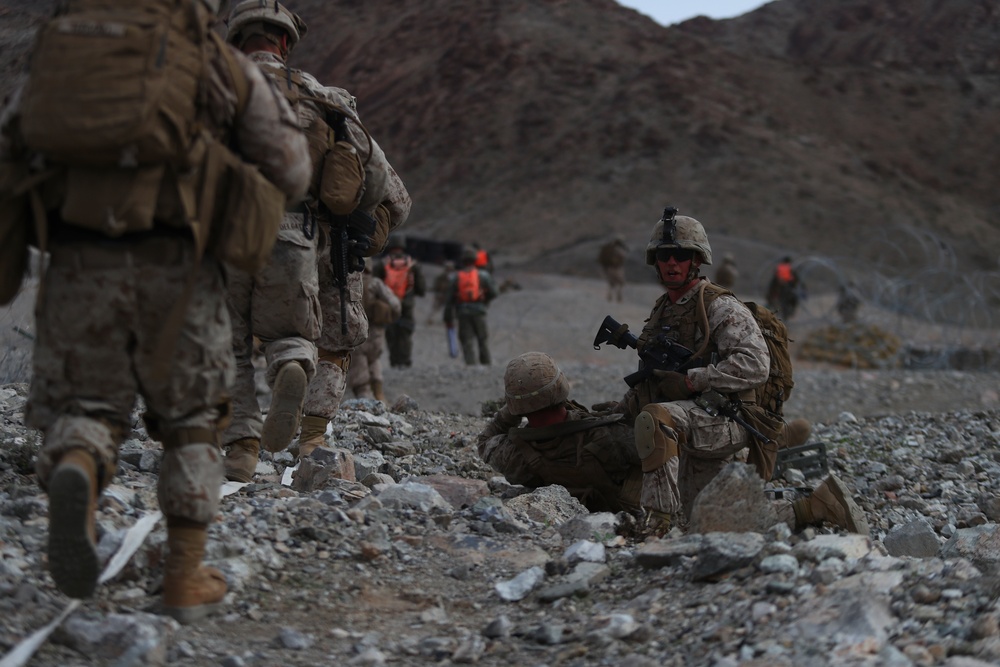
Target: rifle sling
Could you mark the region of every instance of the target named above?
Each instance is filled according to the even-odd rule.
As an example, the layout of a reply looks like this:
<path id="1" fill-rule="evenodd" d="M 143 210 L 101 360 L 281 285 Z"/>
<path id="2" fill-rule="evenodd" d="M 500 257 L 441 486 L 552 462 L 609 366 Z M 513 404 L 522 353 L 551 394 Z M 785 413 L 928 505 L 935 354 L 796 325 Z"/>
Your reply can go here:
<path id="1" fill-rule="evenodd" d="M 567 435 L 619 422 L 623 419 L 624 415 L 616 414 L 603 417 L 581 420 L 568 421 L 561 423 L 537 428 L 527 427 L 517 427 L 511 430 L 516 432 L 517 437 L 527 441 L 539 441 Z"/>

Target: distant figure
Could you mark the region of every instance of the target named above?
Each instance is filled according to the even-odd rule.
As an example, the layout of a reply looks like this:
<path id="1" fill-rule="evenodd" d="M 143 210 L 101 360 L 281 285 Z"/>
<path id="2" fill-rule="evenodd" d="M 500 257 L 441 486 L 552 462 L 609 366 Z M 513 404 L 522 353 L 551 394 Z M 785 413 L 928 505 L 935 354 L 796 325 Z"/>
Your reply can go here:
<path id="1" fill-rule="evenodd" d="M 838 313 L 845 324 L 850 324 L 856 321 L 861 302 L 856 285 L 853 280 L 840 285 L 836 307 Z"/>
<path id="2" fill-rule="evenodd" d="M 394 367 L 408 367 L 412 365 L 412 338 L 415 327 L 415 318 L 414 314 L 416 297 L 426 295 L 426 285 L 421 266 L 405 252 L 405 239 L 398 235 L 392 235 L 387 246 L 388 254 L 380 265 L 374 268 L 373 273 L 385 282 L 401 301 L 402 309 L 400 317 L 386 329 L 386 337 L 389 350 L 390 365 Z"/>
<path id="3" fill-rule="evenodd" d="M 427 321 L 428 326 L 432 324 L 437 314 L 444 308 L 447 298 L 448 288 L 450 281 L 453 277 L 456 269 L 455 263 L 450 260 L 443 262 L 441 273 L 435 279 L 432 285 L 432 289 L 434 300 Z"/>
<path id="4" fill-rule="evenodd" d="M 776 266 L 769 285 L 767 298 L 769 308 L 778 313 L 782 319 L 789 320 L 796 311 L 803 285 L 793 267 L 791 258 L 787 255 Z"/>
<path id="5" fill-rule="evenodd" d="M 462 268 L 458 270 L 449 285 L 448 296 L 444 312 L 444 322 L 449 329 L 454 327 L 457 318 L 458 334 L 466 365 L 473 365 L 477 363 L 476 347 L 478 343 L 478 361 L 484 365 L 490 365 L 491 359 L 488 343 L 488 331 L 486 319 L 488 304 L 500 294 L 492 277 L 488 271 L 476 267 L 476 251 L 471 247 L 462 252 Z"/>
<path id="6" fill-rule="evenodd" d="M 472 247 L 476 254 L 475 264 L 476 268 L 486 270 L 492 275 L 494 272 L 494 267 L 491 256 L 489 254 L 478 242 L 473 242 Z"/>
<path id="7" fill-rule="evenodd" d="M 366 265 L 362 276 L 363 290 L 363 306 L 369 322 L 369 336 L 354 352 L 347 376 L 347 382 L 355 396 L 362 398 L 374 398 L 385 403 L 381 358 L 386 342 L 386 326 L 397 320 L 401 312 L 401 302 L 382 280 L 373 275 L 370 267 Z"/>
<path id="8" fill-rule="evenodd" d="M 623 236 L 619 234 L 601 247 L 598 257 L 598 261 L 603 271 L 608 284 L 607 301 L 614 301 L 623 302 L 623 291 L 625 284 L 625 273 L 624 266 L 628 251 Z"/>
<path id="9" fill-rule="evenodd" d="M 733 291 L 739 274 L 734 257 L 731 253 L 726 253 L 721 264 L 716 273 L 714 282 L 718 285 Z"/>

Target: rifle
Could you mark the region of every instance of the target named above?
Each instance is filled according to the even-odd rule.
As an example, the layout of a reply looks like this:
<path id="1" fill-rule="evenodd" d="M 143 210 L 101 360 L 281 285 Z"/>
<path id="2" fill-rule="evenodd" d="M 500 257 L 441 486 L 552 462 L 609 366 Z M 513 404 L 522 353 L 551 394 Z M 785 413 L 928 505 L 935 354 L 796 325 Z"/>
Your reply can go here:
<path id="1" fill-rule="evenodd" d="M 640 369 L 624 378 L 630 388 L 655 375 L 655 371 L 679 371 L 686 368 L 691 361 L 693 351 L 669 338 L 662 332 L 645 344 L 642 350 L 638 350 L 636 336 L 629 331 L 627 325 L 620 324 L 609 315 L 603 321 L 594 340 L 594 349 L 600 349 L 600 344 L 609 343 L 623 350 L 628 348 L 637 349 L 640 359 Z"/>
<path id="2" fill-rule="evenodd" d="M 333 281 L 339 290 L 340 304 L 341 334 L 347 335 L 347 283 L 349 273 L 363 272 L 365 265 L 365 256 L 371 245 L 371 240 L 376 228 L 376 220 L 363 211 L 357 208 L 348 215 L 333 215 L 320 201 L 319 205 L 330 221 L 331 233 L 331 248 L 330 252 Z M 346 116 L 341 113 L 327 112 L 327 122 L 334 131 L 335 141 L 347 141 Z"/>
<path id="3" fill-rule="evenodd" d="M 748 423 L 739 413 L 739 401 L 728 399 L 716 390 L 704 391 L 694 399 L 695 404 L 702 408 L 705 412 L 714 417 L 721 414 L 739 425 L 764 442 L 772 442 L 772 440 Z"/>

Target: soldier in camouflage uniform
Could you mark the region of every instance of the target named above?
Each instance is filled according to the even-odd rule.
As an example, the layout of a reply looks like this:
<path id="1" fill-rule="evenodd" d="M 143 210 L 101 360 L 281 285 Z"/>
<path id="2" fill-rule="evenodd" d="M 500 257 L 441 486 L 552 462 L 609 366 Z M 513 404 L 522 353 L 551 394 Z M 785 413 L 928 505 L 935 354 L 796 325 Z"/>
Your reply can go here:
<path id="1" fill-rule="evenodd" d="M 481 458 L 513 483 L 535 488 L 552 484 L 563 485 L 591 511 L 618 511 L 644 508 L 656 517 L 659 528 L 668 526 L 670 517 L 680 506 L 677 484 L 677 446 L 656 468 L 644 469 L 635 448 L 633 426 L 623 414 L 593 414 L 569 398 L 569 381 L 549 356 L 539 352 L 527 352 L 509 361 L 504 374 L 505 405 L 478 436 L 477 447 Z M 521 426 L 522 417 L 527 417 L 527 426 Z M 663 433 L 657 436 L 665 441 Z"/>
<path id="2" fill-rule="evenodd" d="M 341 130 L 331 127 L 331 133 L 344 132 L 336 141 L 346 141 L 354 146 L 364 165 L 364 190 L 357 209 L 373 217 L 377 227 L 361 250 L 369 257 L 382 251 L 390 232 L 405 221 L 411 206 L 409 194 L 379 145 L 364 129 L 358 118 L 355 98 L 341 88 L 324 86 L 309 74 L 286 66 L 289 50 L 306 31 L 305 23 L 279 3 L 245 0 L 234 6 L 230 19 L 230 42 L 247 51 L 250 58 L 277 81 L 283 93 L 298 100 L 300 122 L 312 128 L 320 107 L 337 109 L 338 114 L 346 119 Z M 324 443 L 327 424 L 337 411 L 346 389 L 351 352 L 368 337 L 368 323 L 362 303 L 363 290 L 361 272 L 348 273 L 346 286 L 338 285 L 331 264 L 331 253 L 334 241 L 333 230 L 321 210 L 316 220 L 319 298 L 322 315 L 321 334 L 317 341 L 318 361 L 316 372 L 309 382 L 303 405 L 298 456 L 305 456 Z M 342 293 L 346 320 L 341 316 Z"/>
<path id="3" fill-rule="evenodd" d="M 401 312 L 401 302 L 382 280 L 372 274 L 371 268 L 366 266 L 363 274 L 364 306 L 369 323 L 369 334 L 367 340 L 354 352 L 348 374 L 348 384 L 356 397 L 373 398 L 385 402 L 381 359 L 386 343 L 386 326 L 397 319 Z"/>
<path id="4" fill-rule="evenodd" d="M 712 263 L 712 252 L 703 225 L 692 217 L 674 215 L 676 209 L 667 209 L 655 226 L 646 249 L 646 263 L 653 266 L 666 291 L 656 303 L 638 339 L 639 350 L 660 334 L 695 352 L 692 358 L 708 362 L 681 372 L 659 370 L 629 390 L 618 408 L 634 419 L 636 448 L 646 470 L 668 461 L 673 451 L 680 451 L 678 484 L 683 512 L 689 516 L 695 496 L 727 465 L 737 459 L 746 460 L 746 449 L 751 443 L 747 430 L 721 413 L 711 414 L 695 402 L 699 395 L 712 390 L 751 407 L 755 402 L 755 389 L 767 382 L 771 358 L 762 332 L 749 308 L 731 294 L 699 276 L 700 267 Z M 832 475 L 807 498 L 788 508 L 789 524 L 797 528 L 827 519 L 854 532 L 865 532 L 864 518 L 846 495 L 844 485 Z"/>
<path id="5" fill-rule="evenodd" d="M 196 621 L 218 605 L 226 593 L 226 582 L 220 571 L 202 565 L 207 531 L 218 510 L 224 469 L 217 436 L 228 415 L 234 368 L 222 265 L 208 253 L 195 265 L 195 243 L 185 219 L 158 204 L 151 229 L 112 237 L 65 218 L 59 198 L 46 200 L 51 257 L 36 309 L 37 335 L 34 352 L 34 373 L 26 415 L 26 423 L 43 431 L 44 441 L 35 467 L 40 485 L 49 492 L 49 567 L 59 589 L 72 597 L 89 597 L 96 587 L 101 562 L 96 550 L 95 513 L 99 493 L 110 484 L 117 468 L 119 446 L 131 429 L 131 414 L 138 392 L 145 399 L 147 432 L 165 448 L 158 479 L 158 501 L 166 518 L 168 554 L 164 565 L 163 596 L 164 610 L 182 622 Z M 304 194 L 310 177 L 306 142 L 290 110 L 254 65 L 215 40 L 206 40 L 208 69 L 194 120 L 254 164 L 293 201 Z M 165 324 L 164 309 L 179 302 L 185 307 L 176 311 L 179 328 L 168 363 L 163 361 L 159 343 Z M 214 21 L 219 2 L 192 0 L 192 13 L 207 25 Z M 4 114 L 3 135 L 17 145 L 18 101 Z M 95 176 L 110 177 L 115 170 L 90 168 Z M 3 142 L 0 151 L 7 152 L 12 144 Z"/>
<path id="6" fill-rule="evenodd" d="M 423 297 L 426 293 L 426 281 L 421 264 L 405 252 L 406 240 L 402 235 L 396 234 L 391 237 L 387 246 L 387 254 L 373 270 L 375 276 L 381 279 L 397 296 L 401 301 L 402 309 L 400 316 L 386 328 L 386 338 L 389 351 L 390 365 L 394 367 L 412 367 L 413 335 L 416 324 L 415 310 L 417 297 Z"/>
<path id="7" fill-rule="evenodd" d="M 491 361 L 487 315 L 489 304 L 500 294 L 491 273 L 475 266 L 477 254 L 473 248 L 465 248 L 462 254 L 462 268 L 455 272 L 450 281 L 443 317 L 446 326 L 450 329 L 455 326 L 457 319 L 458 335 L 462 349 L 464 360 L 467 365 L 475 365 L 477 361 L 476 348 L 478 344 L 478 362 L 483 365 L 489 365 Z"/>
<path id="8" fill-rule="evenodd" d="M 598 262 L 601 267 L 608 285 L 607 298 L 609 302 L 615 300 L 623 302 L 623 291 L 626 283 L 625 270 L 625 262 L 627 258 L 628 248 L 622 235 L 618 234 L 610 241 L 601 246 L 598 256 Z"/>

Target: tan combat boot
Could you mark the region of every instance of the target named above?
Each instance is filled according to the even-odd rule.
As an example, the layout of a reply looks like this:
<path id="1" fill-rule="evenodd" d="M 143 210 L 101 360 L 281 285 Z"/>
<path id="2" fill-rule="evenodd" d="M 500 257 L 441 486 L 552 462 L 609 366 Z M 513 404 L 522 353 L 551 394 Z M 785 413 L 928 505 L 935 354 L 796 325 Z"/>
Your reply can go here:
<path id="1" fill-rule="evenodd" d="M 386 400 L 383 388 L 383 384 L 381 380 L 371 380 L 370 385 L 375 399 L 382 402 L 386 402 Z"/>
<path id="2" fill-rule="evenodd" d="M 96 510 L 98 493 L 97 462 L 85 449 L 76 448 L 70 450 L 63 455 L 54 469 L 48 485 L 49 501 L 49 534 L 48 551 L 49 569 L 58 589 L 68 596 L 76 598 L 87 598 L 94 594 L 100 571 L 100 564 L 96 548 Z"/>
<path id="3" fill-rule="evenodd" d="M 806 444 L 811 434 L 811 425 L 809 421 L 801 418 L 797 418 L 786 424 L 784 428 L 784 447 L 794 447 Z"/>
<path id="4" fill-rule="evenodd" d="M 326 437 L 325 437 L 328 420 L 324 417 L 307 415 L 302 418 L 302 426 L 299 441 L 299 459 L 307 457 L 317 448 L 326 445 Z"/>
<path id="5" fill-rule="evenodd" d="M 826 521 L 845 531 L 866 535 L 870 532 L 864 513 L 852 499 L 850 492 L 840 479 L 832 474 L 813 491 L 809 498 L 797 500 L 793 504 L 796 529 L 800 529 Z"/>
<path id="6" fill-rule="evenodd" d="M 278 371 L 275 380 L 270 408 L 262 428 L 261 443 L 267 451 L 274 453 L 282 451 L 290 444 L 298 429 L 308 385 L 308 379 L 305 371 L 299 363 L 293 361 L 285 364 Z"/>
<path id="7" fill-rule="evenodd" d="M 227 591 L 226 579 L 218 569 L 202 565 L 207 538 L 207 525 L 168 516 L 167 542 L 168 554 L 164 568 L 163 591 L 163 612 L 183 624 L 193 623 L 218 610 Z"/>
<path id="8" fill-rule="evenodd" d="M 250 482 L 255 472 L 260 449 L 260 442 L 255 438 L 250 437 L 237 440 L 230 445 L 229 451 L 224 460 L 225 474 L 227 480 L 239 482 Z"/>

